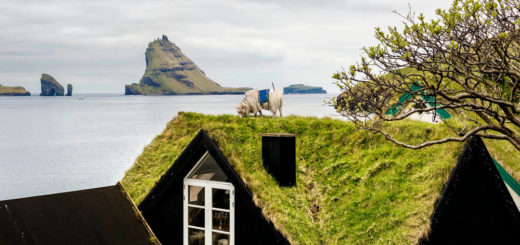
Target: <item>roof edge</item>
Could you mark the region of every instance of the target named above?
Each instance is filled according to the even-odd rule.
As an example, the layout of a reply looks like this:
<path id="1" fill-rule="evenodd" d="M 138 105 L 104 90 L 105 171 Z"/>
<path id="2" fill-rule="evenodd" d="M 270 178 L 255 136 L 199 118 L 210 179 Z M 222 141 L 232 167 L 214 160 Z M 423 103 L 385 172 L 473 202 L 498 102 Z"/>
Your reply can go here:
<path id="1" fill-rule="evenodd" d="M 99 189 L 112 188 L 117 186 L 117 182 L 115 185 L 111 185 L 98 187 L 91 188 L 81 189 L 70 191 L 58 192 L 54 193 L 37 195 L 24 197 L 16 198 L 12 198 L 8 199 L 0 200 L 0 202 L 7 201 L 18 200 L 22 200 L 36 198 L 45 197 L 49 196 L 60 195 L 78 192 L 85 191 L 94 190 Z"/>
<path id="2" fill-rule="evenodd" d="M 123 186 L 119 180 L 116 185 L 126 199 L 131 205 L 132 210 L 134 211 L 134 215 L 137 220 L 144 226 L 146 230 L 149 234 L 152 240 L 150 241 L 158 245 L 160 245 L 161 244 L 151 228 L 150 228 L 148 224 L 137 207 L 128 194 Z"/>
<path id="3" fill-rule="evenodd" d="M 493 157 L 492 159 L 493 161 L 502 178 L 506 184 L 508 184 L 515 193 L 520 196 L 520 184 L 503 168 Z"/>
<path id="4" fill-rule="evenodd" d="M 201 129 L 184 149 L 181 153 L 175 160 L 168 169 L 159 179 L 156 183 L 150 190 L 146 196 L 143 199 L 137 206 L 139 210 L 153 200 L 153 193 L 158 189 L 162 187 L 165 183 L 168 175 L 172 170 L 173 167 L 178 160 L 179 159 L 183 158 L 190 153 L 188 151 L 187 149 L 192 148 L 198 141 L 203 140 L 200 138 L 207 134 L 205 130 Z"/>

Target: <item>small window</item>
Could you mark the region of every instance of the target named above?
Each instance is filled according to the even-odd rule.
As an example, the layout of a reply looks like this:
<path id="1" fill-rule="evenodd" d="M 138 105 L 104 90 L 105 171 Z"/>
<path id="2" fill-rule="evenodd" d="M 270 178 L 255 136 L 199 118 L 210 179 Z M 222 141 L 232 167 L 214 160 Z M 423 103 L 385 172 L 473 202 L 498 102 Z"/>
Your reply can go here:
<path id="1" fill-rule="evenodd" d="M 218 245 L 222 244 L 229 245 L 234 245 L 234 186 L 229 182 L 227 177 L 210 154 L 206 152 L 193 169 L 187 176 L 184 182 L 184 244 L 189 245 L 193 244 L 200 245 Z"/>
<path id="2" fill-rule="evenodd" d="M 188 176 L 189 179 L 210 180 L 213 181 L 220 181 L 227 182 L 228 178 L 222 170 L 218 165 L 213 157 L 207 151 L 196 165 L 196 167 L 192 170 Z"/>
<path id="3" fill-rule="evenodd" d="M 189 186 L 188 193 L 188 203 L 193 205 L 204 206 L 205 196 L 205 194 L 204 187 L 196 186 Z"/>

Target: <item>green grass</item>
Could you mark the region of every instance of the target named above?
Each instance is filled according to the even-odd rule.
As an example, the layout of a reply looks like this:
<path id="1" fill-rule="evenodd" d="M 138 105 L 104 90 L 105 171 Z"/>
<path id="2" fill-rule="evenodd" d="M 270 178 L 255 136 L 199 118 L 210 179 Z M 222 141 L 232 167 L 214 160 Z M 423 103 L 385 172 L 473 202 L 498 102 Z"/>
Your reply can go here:
<path id="1" fill-rule="evenodd" d="M 62 89 L 63 89 L 63 86 L 50 75 L 48 74 L 43 73 L 41 77 L 41 80 L 44 80 L 53 84 Z"/>
<path id="2" fill-rule="evenodd" d="M 229 115 L 211 116 L 192 113 L 179 113 L 142 153 L 128 172 L 122 182 L 132 199 L 139 203 L 180 154 L 202 127 L 207 131 L 254 194 L 255 201 L 263 210 L 265 216 L 272 220 L 276 227 L 294 244 L 413 244 L 429 228 L 429 218 L 436 200 L 463 147 L 461 143 L 450 143 L 417 150 L 401 148 L 388 142 L 382 138 L 357 129 L 353 124 L 330 119 L 292 116 L 274 119 L 249 117 L 241 118 Z M 297 186 L 280 188 L 262 166 L 261 157 L 261 139 L 259 133 L 285 132 L 297 134 Z M 400 139 L 418 142 L 427 138 L 438 138 L 448 133 L 446 126 L 419 122 L 404 121 L 392 124 L 391 132 L 399 134 Z M 494 152 L 505 155 L 494 156 L 511 170 L 518 171 L 520 167 L 515 162 L 520 156 L 507 142 L 490 142 L 490 148 L 499 148 Z"/>
<path id="3" fill-rule="evenodd" d="M 25 95 L 29 93 L 26 89 L 20 86 L 16 86 L 10 87 L 12 86 L 6 86 L 0 85 L 0 95 Z"/>

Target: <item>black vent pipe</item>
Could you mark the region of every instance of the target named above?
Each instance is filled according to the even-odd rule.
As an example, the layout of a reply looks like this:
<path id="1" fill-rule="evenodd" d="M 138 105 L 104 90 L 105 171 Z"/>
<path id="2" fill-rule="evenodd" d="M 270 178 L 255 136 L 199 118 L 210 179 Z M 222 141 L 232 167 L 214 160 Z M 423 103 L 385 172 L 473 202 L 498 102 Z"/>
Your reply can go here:
<path id="1" fill-rule="evenodd" d="M 295 139 L 296 135 L 284 133 L 271 133 L 267 134 L 261 134 L 262 138 L 262 156 L 264 168 L 273 176 L 280 186 L 287 187 L 296 185 L 296 170 L 295 147 Z"/>

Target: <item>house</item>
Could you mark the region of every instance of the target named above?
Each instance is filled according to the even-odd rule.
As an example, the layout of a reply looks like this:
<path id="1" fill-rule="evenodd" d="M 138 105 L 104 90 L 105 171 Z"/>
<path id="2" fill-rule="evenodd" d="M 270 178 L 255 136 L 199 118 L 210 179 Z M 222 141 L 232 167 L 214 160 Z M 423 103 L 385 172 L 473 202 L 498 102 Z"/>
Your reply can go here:
<path id="1" fill-rule="evenodd" d="M 451 118 L 450 112 L 442 108 L 440 109 L 436 109 L 428 112 L 420 113 L 415 113 L 409 116 L 412 119 L 423 121 L 436 123 L 442 120 Z M 405 92 L 398 100 L 385 114 L 393 116 L 397 115 L 406 105 L 408 103 L 413 99 L 413 95 L 407 92 Z M 437 105 L 435 97 L 426 93 L 424 90 L 419 92 L 420 99 L 418 100 L 424 102 L 422 103 L 413 105 L 416 107 L 432 108 Z M 416 92 L 424 88 L 417 83 L 414 83 L 410 88 L 410 92 Z"/>
<path id="2" fill-rule="evenodd" d="M 138 207 L 151 228 L 163 244 L 358 244 L 376 243 L 419 244 L 501 242 L 519 242 L 513 231 L 520 230 L 518 209 L 514 200 L 518 193 L 517 175 L 519 154 L 511 146 L 498 141 L 486 141 L 491 152 L 510 152 L 506 155 L 494 155 L 502 165 L 495 164 L 481 139 L 474 138 L 465 145 L 453 143 L 438 145 L 418 150 L 411 150 L 398 147 L 377 136 L 356 129 L 351 123 L 328 119 L 290 117 L 274 120 L 235 117 L 226 115 L 210 116 L 193 113 L 179 113 L 144 151 L 123 179 L 123 184 L 135 202 L 141 202 Z M 402 132 L 400 137 L 436 137 L 447 132 L 444 125 L 410 121 L 395 123 L 394 131 Z M 264 134 L 269 132 L 284 132 L 284 134 Z"/>
<path id="3" fill-rule="evenodd" d="M 427 236 L 420 240 L 419 244 L 505 244 L 520 241 L 518 234 L 520 230 L 520 203 L 518 198 L 520 193 L 519 185 L 489 154 L 482 140 L 476 136 L 470 139 L 445 185 L 432 213 L 430 230 Z"/>
<path id="4" fill-rule="evenodd" d="M 409 112 L 413 109 L 432 109 L 424 112 L 416 112 L 411 114 L 407 118 L 415 120 L 433 123 L 437 123 L 447 119 L 451 118 L 451 114 L 444 108 L 438 108 L 438 103 L 435 96 L 434 96 L 426 89 L 418 83 L 416 82 L 409 87 L 409 92 L 405 92 L 398 98 L 393 96 L 390 90 L 374 94 L 363 92 L 363 86 L 355 86 L 337 96 L 334 106 L 337 112 L 347 111 L 351 111 L 355 110 L 356 106 L 360 106 L 360 110 L 367 111 L 371 103 L 362 102 L 357 98 L 365 98 L 365 100 L 377 103 L 391 101 L 395 101 L 388 110 L 384 113 L 385 117 L 394 117 L 397 115 Z M 354 98 L 349 95 L 354 93 Z"/>
<path id="5" fill-rule="evenodd" d="M 0 244 L 8 244 L 12 245 L 21 244 L 106 244 L 160 244 L 157 240 L 136 208 L 119 183 L 112 186 L 62 193 L 0 201 Z"/>
<path id="6" fill-rule="evenodd" d="M 149 225 L 163 244 L 206 244 L 209 239 L 209 244 L 289 244 L 285 237 L 263 216 L 260 208 L 254 203 L 252 194 L 235 171 L 226 158 L 204 130 L 201 130 L 138 206 Z"/>

